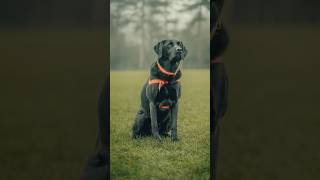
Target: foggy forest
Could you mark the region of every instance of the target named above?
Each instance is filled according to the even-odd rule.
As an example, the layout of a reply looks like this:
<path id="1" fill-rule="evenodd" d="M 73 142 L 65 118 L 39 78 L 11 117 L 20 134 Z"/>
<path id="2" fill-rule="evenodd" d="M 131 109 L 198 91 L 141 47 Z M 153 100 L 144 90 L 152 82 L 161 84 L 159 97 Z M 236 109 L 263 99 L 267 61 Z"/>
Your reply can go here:
<path id="1" fill-rule="evenodd" d="M 174 39 L 181 40 L 187 47 L 189 53 L 183 67 L 194 68 L 209 68 L 209 20 L 210 16 L 209 11 L 209 0 L 183 0 L 179 1 L 159 0 L 111 0 L 110 33 L 110 61 L 111 69 L 140 69 L 149 67 L 156 57 L 152 47 L 158 42 L 165 39 Z"/>

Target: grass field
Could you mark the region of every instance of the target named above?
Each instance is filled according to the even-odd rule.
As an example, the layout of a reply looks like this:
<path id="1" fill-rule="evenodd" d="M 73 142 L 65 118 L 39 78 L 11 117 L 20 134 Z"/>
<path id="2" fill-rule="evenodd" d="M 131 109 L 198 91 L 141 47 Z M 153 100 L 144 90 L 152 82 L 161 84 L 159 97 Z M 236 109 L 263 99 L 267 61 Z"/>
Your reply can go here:
<path id="1" fill-rule="evenodd" d="M 132 140 L 130 137 L 131 129 L 135 115 L 139 107 L 140 101 L 140 91 L 148 76 L 148 71 L 111 71 L 111 92 L 110 96 L 111 112 L 111 156 L 111 179 L 172 179 L 195 179 L 199 180 L 204 179 L 208 179 L 210 172 L 209 167 L 210 149 L 209 136 L 210 132 L 209 111 L 210 104 L 209 99 L 209 70 L 184 70 L 182 80 L 182 97 L 180 103 L 178 119 L 178 130 L 180 141 L 173 143 L 168 137 L 161 143 L 151 138 L 145 138 L 138 140 Z"/>

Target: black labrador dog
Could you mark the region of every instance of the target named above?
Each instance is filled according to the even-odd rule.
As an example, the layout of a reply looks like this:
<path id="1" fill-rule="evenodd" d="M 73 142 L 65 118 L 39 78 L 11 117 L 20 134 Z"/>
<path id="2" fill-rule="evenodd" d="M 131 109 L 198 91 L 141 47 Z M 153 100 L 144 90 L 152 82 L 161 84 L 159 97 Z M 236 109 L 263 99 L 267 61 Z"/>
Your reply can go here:
<path id="1" fill-rule="evenodd" d="M 174 141 L 178 140 L 177 129 L 178 101 L 181 95 L 181 86 L 179 80 L 181 76 L 180 66 L 187 54 L 187 50 L 181 41 L 173 40 L 164 40 L 154 45 L 154 50 L 158 56 L 157 61 L 152 64 L 150 72 L 150 76 L 148 80 L 144 85 L 141 92 L 141 106 L 136 116 L 132 130 L 132 137 L 135 138 L 152 135 L 158 140 L 161 140 L 161 136 L 167 136 L 170 130 L 171 132 L 171 139 Z"/>

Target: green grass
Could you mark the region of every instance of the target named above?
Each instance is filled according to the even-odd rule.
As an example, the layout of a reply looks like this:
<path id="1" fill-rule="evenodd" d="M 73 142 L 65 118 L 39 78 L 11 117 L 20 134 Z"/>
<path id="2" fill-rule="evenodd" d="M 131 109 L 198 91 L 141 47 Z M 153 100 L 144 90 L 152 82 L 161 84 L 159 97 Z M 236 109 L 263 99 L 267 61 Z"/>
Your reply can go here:
<path id="1" fill-rule="evenodd" d="M 111 92 L 110 97 L 111 111 L 111 131 L 110 135 L 111 141 L 111 178 L 116 179 L 209 179 L 210 140 L 210 124 L 209 119 L 210 113 L 209 109 L 210 105 L 209 98 L 209 70 L 184 70 L 182 80 L 182 95 L 180 102 L 178 121 L 178 130 L 180 141 L 173 143 L 169 138 L 165 138 L 163 142 L 158 142 L 150 137 L 134 140 L 130 138 L 131 129 L 135 116 L 140 104 L 140 91 L 144 82 L 148 79 L 148 71 L 111 71 Z"/>

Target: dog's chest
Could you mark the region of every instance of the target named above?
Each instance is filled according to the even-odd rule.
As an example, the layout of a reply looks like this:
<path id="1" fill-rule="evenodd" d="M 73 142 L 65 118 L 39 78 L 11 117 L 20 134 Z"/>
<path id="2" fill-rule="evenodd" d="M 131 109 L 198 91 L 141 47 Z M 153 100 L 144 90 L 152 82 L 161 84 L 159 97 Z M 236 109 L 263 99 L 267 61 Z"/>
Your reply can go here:
<path id="1" fill-rule="evenodd" d="M 175 86 L 169 85 L 165 85 L 160 88 L 159 87 L 159 92 L 157 96 L 157 101 L 160 102 L 164 100 L 168 100 L 175 101 L 178 99 L 177 94 L 177 90 L 173 87 Z"/>

